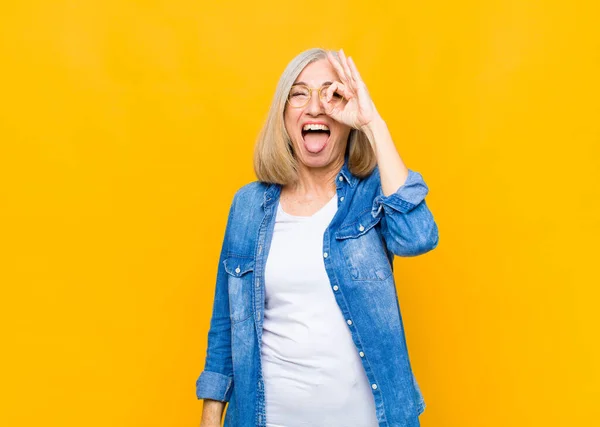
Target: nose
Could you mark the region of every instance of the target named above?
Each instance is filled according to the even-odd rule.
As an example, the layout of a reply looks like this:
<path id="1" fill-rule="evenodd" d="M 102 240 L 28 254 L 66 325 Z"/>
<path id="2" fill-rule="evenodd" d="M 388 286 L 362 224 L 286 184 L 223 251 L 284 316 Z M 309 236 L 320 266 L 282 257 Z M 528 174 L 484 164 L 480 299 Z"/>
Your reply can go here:
<path id="1" fill-rule="evenodd" d="M 306 107 L 306 112 L 310 115 L 316 116 L 324 113 L 323 105 L 322 104 L 318 91 L 313 91 L 310 98 L 309 102 Z"/>

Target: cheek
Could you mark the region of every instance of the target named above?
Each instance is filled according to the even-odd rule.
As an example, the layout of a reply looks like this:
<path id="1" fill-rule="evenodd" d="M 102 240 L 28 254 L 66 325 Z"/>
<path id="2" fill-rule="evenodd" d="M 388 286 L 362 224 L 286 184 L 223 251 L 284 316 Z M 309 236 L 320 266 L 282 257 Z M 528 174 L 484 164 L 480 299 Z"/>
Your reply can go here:
<path id="1" fill-rule="evenodd" d="M 348 140 L 351 129 L 348 127 L 342 127 L 344 128 L 340 128 L 336 129 L 336 133 L 338 136 L 336 139 L 339 141 L 344 141 L 344 142 Z"/>
<path id="2" fill-rule="evenodd" d="M 286 112 L 284 115 L 284 125 L 287 131 L 290 136 L 294 133 L 296 124 L 296 122 L 293 116 L 293 114 Z"/>
<path id="3" fill-rule="evenodd" d="M 299 117 L 301 114 L 300 109 L 288 108 L 286 107 L 283 114 L 285 122 L 289 122 L 290 126 L 294 121 L 294 123 L 298 121 Z"/>
<path id="4" fill-rule="evenodd" d="M 294 152 L 298 151 L 298 146 L 301 142 L 298 140 L 302 138 L 298 136 L 297 121 L 292 114 L 286 112 L 284 115 L 284 125 L 291 143 Z"/>

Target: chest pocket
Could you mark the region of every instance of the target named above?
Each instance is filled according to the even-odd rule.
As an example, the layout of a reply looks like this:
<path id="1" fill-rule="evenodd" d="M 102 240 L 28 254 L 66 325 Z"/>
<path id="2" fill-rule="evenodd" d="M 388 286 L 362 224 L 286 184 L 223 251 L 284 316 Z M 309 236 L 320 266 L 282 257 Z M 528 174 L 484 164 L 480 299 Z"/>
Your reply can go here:
<path id="1" fill-rule="evenodd" d="M 392 268 L 386 254 L 384 243 L 379 230 L 376 226 L 382 217 L 373 218 L 370 208 L 347 223 L 342 224 L 342 225 L 335 234 L 335 238 L 340 241 L 341 248 L 352 279 L 358 281 L 386 280 L 393 273 Z"/>
<path id="2" fill-rule="evenodd" d="M 252 285 L 254 276 L 253 272 L 254 268 L 254 258 L 249 258 L 232 256 L 227 258 L 223 261 L 228 280 L 228 292 L 230 312 L 230 316 L 232 323 L 240 322 L 249 318 L 252 314 Z"/>

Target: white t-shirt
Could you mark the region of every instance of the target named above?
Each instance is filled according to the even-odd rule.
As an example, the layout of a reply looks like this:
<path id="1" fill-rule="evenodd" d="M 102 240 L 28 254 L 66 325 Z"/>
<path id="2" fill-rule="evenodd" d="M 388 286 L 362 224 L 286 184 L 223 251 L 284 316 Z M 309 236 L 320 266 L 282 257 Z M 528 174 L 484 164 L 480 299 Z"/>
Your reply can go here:
<path id="1" fill-rule="evenodd" d="M 265 390 L 267 427 L 378 427 L 373 395 L 359 355 L 345 320 L 336 302 L 325 268 L 322 252 L 323 234 L 337 210 L 337 194 L 322 208 L 310 217 L 289 215 L 278 205 L 274 232 L 265 270 L 265 305 L 261 356 Z"/>

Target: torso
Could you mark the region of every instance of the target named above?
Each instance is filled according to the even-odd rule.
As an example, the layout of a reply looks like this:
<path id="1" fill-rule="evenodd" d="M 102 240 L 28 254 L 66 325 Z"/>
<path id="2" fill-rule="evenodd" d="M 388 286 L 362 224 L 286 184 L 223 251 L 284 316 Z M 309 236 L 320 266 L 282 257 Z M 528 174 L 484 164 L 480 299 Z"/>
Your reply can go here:
<path id="1" fill-rule="evenodd" d="M 297 427 L 326 425 L 330 427 L 374 427 L 378 425 L 370 386 L 346 322 L 336 302 L 325 268 L 322 255 L 323 234 L 337 210 L 337 195 L 333 194 L 320 208 L 308 215 L 300 216 L 286 211 L 293 204 L 278 205 L 272 243 L 265 270 L 265 305 L 261 355 L 265 387 L 267 427 Z"/>

